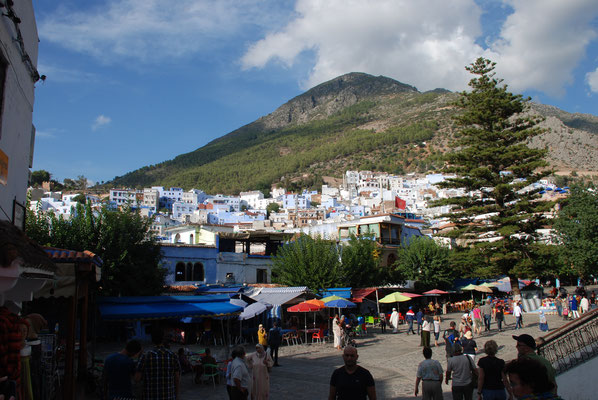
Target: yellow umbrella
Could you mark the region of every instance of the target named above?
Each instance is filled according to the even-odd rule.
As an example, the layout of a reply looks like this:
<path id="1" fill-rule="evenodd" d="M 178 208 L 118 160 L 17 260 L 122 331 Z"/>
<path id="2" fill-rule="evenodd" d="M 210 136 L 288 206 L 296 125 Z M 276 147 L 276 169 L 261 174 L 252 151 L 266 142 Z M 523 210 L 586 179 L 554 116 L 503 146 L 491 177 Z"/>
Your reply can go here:
<path id="1" fill-rule="evenodd" d="M 394 292 L 390 294 L 379 300 L 380 303 L 387 303 L 402 302 L 411 300 L 411 298 L 402 294 L 399 292 Z"/>
<path id="2" fill-rule="evenodd" d="M 347 300 L 343 298 L 335 295 L 333 295 L 321 299 L 320 301 L 323 301 L 321 302 L 326 303 L 333 300 Z"/>

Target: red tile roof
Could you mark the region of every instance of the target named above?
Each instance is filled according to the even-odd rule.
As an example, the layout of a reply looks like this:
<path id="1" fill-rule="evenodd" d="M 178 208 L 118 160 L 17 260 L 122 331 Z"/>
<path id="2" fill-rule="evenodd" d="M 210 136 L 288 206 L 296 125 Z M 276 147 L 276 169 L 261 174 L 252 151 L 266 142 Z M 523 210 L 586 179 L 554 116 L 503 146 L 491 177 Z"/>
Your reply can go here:
<path id="1" fill-rule="evenodd" d="M 100 257 L 96 255 L 92 252 L 87 250 L 81 252 L 81 251 L 54 248 L 48 247 L 43 248 L 53 262 L 60 263 L 80 262 L 93 263 L 99 266 L 103 265 L 103 262 Z"/>

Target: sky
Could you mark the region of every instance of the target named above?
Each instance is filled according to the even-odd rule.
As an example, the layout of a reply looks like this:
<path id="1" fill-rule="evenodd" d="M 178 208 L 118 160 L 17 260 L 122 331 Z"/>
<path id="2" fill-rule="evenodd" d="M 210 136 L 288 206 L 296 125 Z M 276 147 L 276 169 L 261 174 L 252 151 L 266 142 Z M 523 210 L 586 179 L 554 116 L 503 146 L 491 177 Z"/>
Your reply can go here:
<path id="1" fill-rule="evenodd" d="M 594 0 L 242 0 L 33 0 L 39 38 L 38 71 L 48 78 L 36 84 L 33 120 L 37 130 L 33 170 L 46 169 L 58 181 L 83 175 L 93 182 L 107 181 L 141 167 L 165 161 L 198 148 L 219 137 L 274 111 L 280 105 L 318 84 L 352 71 L 390 77 L 424 91 L 442 87 L 454 91 L 465 90 L 471 77 L 464 68 L 480 56 L 497 62 L 496 71 L 514 93 L 522 93 L 536 101 L 569 111 L 598 115 L 598 1 Z"/>

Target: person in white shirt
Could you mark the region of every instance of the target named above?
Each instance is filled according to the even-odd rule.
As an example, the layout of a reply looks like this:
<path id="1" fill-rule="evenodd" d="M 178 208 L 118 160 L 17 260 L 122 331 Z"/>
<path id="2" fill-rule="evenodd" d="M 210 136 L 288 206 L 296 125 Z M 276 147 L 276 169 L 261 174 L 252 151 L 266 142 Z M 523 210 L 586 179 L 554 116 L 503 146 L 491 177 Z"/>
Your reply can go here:
<path id="1" fill-rule="evenodd" d="M 513 315 L 516 319 L 516 324 L 515 329 L 519 329 L 522 328 L 522 312 L 523 312 L 519 302 L 517 302 L 514 307 L 513 310 Z"/>
<path id="2" fill-rule="evenodd" d="M 235 400 L 245 400 L 249 398 L 251 387 L 251 377 L 245 362 L 245 349 L 241 346 L 236 346 L 232 352 L 233 360 L 231 363 L 231 371 L 230 375 L 233 385 L 231 389 L 231 398 Z"/>
<path id="3" fill-rule="evenodd" d="M 580 306 L 582 314 L 584 314 L 589 311 L 590 307 L 589 301 L 586 296 L 583 296 L 583 297 L 580 302 Z"/>
<path id="4" fill-rule="evenodd" d="M 396 308 L 393 308 L 391 316 L 389 320 L 389 322 L 391 326 L 393 329 L 393 333 L 398 333 L 399 315 L 398 310 L 397 312 Z"/>

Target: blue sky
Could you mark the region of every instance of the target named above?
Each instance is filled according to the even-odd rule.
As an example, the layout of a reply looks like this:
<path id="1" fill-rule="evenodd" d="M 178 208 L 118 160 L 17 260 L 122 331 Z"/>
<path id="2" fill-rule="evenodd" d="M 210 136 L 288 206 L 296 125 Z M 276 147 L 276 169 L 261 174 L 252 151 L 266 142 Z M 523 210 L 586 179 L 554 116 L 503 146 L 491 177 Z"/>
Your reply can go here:
<path id="1" fill-rule="evenodd" d="M 462 91 L 470 78 L 463 68 L 481 55 L 497 62 L 497 72 L 514 92 L 531 96 L 534 100 L 570 111 L 598 115 L 598 1 L 592 0 L 416 0 L 296 0 L 173 0 L 33 0 L 40 39 L 38 69 L 48 80 L 37 84 L 34 114 L 37 135 L 33 169 L 48 169 L 56 180 L 84 175 L 93 182 L 106 181 L 135 169 L 164 161 L 198 148 L 212 140 L 275 110 L 278 106 L 315 85 L 351 71 L 391 77 L 424 91 L 440 87 Z"/>

